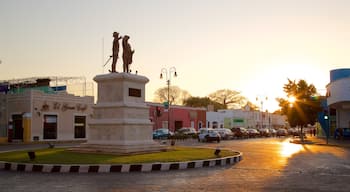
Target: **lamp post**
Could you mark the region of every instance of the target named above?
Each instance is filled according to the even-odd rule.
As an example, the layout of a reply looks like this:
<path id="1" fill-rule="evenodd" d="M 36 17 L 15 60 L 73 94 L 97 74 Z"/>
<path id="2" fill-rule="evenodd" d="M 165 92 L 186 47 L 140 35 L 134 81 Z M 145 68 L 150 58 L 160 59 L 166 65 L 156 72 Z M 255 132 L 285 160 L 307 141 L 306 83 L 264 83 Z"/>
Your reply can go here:
<path id="1" fill-rule="evenodd" d="M 259 101 L 260 101 L 260 105 L 261 109 L 260 107 L 261 113 L 260 114 L 261 120 L 259 128 L 262 129 L 263 127 L 263 105 L 264 101 L 267 101 L 268 99 L 267 95 L 264 99 L 257 97 L 256 98 L 257 103 Z"/>
<path id="2" fill-rule="evenodd" d="M 324 120 L 326 124 L 326 130 L 327 128 L 326 137 L 326 143 L 328 146 L 329 141 L 330 131 L 329 114 L 328 112 L 329 110 L 327 107 L 327 110 L 324 110 Z"/>
<path id="3" fill-rule="evenodd" d="M 177 76 L 176 68 L 174 67 L 172 67 L 168 69 L 164 68 L 161 69 L 160 78 L 161 79 L 163 78 L 163 74 L 164 74 L 166 79 L 167 85 L 167 98 L 168 114 L 168 130 L 170 130 L 170 87 L 172 74 L 174 77 L 178 77 Z"/>

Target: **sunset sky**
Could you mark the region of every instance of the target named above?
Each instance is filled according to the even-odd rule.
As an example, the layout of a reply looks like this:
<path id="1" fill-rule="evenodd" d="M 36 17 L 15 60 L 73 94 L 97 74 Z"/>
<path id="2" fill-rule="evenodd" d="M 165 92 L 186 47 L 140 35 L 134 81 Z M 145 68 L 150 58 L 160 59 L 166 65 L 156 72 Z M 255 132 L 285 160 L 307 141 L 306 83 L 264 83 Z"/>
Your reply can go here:
<path id="1" fill-rule="evenodd" d="M 187 91 L 193 96 L 203 97 L 219 89 L 232 89 L 240 92 L 254 103 L 256 97 L 263 98 L 267 96 L 269 100 L 264 102 L 264 108 L 273 111 L 278 108 L 275 97 L 284 97 L 283 84 L 288 83 L 287 78 L 294 80 L 304 79 L 309 83 L 315 85 L 319 92 L 324 93 L 325 87 L 329 82 L 329 70 L 350 67 L 350 1 L 346 0 L 129 0 L 125 1 L 107 0 L 0 0 L 0 80 L 41 76 L 85 76 L 90 83 L 95 75 L 106 73 L 111 66 L 101 67 L 111 54 L 114 31 L 130 36 L 130 43 L 135 52 L 131 69 L 151 79 L 146 88 L 146 101 L 152 101 L 155 90 L 166 85 L 166 80 L 158 78 L 162 68 L 176 67 L 178 78 L 173 78 L 171 83 Z M 121 59 L 117 65 L 117 72 L 122 70 Z"/>

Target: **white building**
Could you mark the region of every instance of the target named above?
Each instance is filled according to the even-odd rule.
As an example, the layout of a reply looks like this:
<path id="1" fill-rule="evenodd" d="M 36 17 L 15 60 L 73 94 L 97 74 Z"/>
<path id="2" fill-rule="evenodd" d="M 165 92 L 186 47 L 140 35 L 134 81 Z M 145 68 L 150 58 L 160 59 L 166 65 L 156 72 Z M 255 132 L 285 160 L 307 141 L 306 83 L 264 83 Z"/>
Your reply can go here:
<path id="1" fill-rule="evenodd" d="M 236 127 L 257 128 L 280 128 L 286 126 L 286 117 L 281 115 L 273 114 L 265 112 L 255 111 L 250 111 L 239 109 L 232 110 L 218 110 L 218 112 L 207 112 L 207 127 L 216 128 L 229 128 Z"/>
<path id="2" fill-rule="evenodd" d="M 333 133 L 334 129 L 339 128 L 350 128 L 350 68 L 346 68 L 344 69 L 337 69 L 330 71 L 330 82 L 327 86 L 327 104 L 329 108 L 328 112 L 334 111 L 335 109 L 335 114 L 330 114 L 330 119 L 329 119 L 331 127 L 331 134 Z"/>

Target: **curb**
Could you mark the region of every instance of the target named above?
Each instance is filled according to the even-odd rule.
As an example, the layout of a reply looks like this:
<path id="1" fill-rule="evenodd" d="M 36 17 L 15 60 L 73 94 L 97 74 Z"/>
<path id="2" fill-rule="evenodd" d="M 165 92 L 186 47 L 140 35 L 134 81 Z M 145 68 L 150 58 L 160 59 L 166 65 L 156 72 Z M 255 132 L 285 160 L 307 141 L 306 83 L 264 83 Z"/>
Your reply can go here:
<path id="1" fill-rule="evenodd" d="M 162 163 L 158 162 L 154 163 L 136 164 L 115 164 L 109 165 L 105 164 L 97 165 L 78 164 L 72 165 L 46 164 L 38 164 L 20 163 L 6 162 L 0 161 L 0 170 L 10 171 L 27 172 L 57 173 L 107 173 L 114 172 L 118 173 L 139 172 L 163 171 L 178 170 L 209 167 L 218 166 L 223 166 L 237 163 L 243 159 L 241 151 L 238 155 L 221 158 L 181 162 Z"/>

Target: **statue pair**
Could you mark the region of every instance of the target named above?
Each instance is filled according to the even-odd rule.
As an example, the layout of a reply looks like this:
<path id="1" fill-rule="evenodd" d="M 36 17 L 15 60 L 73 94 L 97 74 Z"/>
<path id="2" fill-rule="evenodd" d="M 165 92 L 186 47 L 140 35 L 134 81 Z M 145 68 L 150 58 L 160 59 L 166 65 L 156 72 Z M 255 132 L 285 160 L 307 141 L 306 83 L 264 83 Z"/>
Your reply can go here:
<path id="1" fill-rule="evenodd" d="M 116 72 L 116 65 L 118 57 L 119 49 L 119 40 L 122 39 L 123 55 L 122 54 L 123 62 L 123 72 L 130 73 L 129 66 L 132 62 L 132 58 L 135 51 L 131 49 L 131 46 L 128 41 L 130 37 L 127 35 L 126 35 L 122 38 L 123 37 L 119 37 L 119 33 L 114 31 L 113 36 L 114 37 L 112 51 L 113 52 L 112 57 L 113 57 L 112 64 L 112 68 L 110 72 Z"/>

